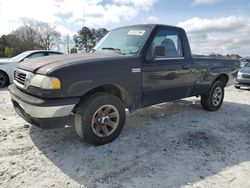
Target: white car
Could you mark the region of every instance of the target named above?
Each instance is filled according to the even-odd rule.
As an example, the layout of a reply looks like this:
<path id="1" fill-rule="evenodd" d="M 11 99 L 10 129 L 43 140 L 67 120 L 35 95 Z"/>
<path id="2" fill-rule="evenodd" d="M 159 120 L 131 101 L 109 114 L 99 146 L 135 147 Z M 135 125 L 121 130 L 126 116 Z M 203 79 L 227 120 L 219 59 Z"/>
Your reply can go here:
<path id="1" fill-rule="evenodd" d="M 58 55 L 63 54 L 63 53 L 55 51 L 41 50 L 35 50 L 31 51 L 27 51 L 20 54 L 12 58 L 6 58 L 0 59 L 0 88 L 4 87 L 13 82 L 13 74 L 15 66 L 19 63 L 27 59 L 39 57 L 54 55 Z"/>

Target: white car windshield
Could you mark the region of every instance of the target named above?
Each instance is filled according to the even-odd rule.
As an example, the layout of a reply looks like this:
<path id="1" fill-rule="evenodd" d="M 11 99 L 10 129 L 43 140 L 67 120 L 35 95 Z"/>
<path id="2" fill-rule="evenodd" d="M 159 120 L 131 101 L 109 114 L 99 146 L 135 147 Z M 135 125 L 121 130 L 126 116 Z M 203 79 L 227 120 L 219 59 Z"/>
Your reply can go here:
<path id="1" fill-rule="evenodd" d="M 9 61 L 12 61 L 17 62 L 22 60 L 28 56 L 28 54 L 29 56 L 31 52 L 24 52 L 20 54 L 10 59 L 12 60 Z"/>
<path id="2" fill-rule="evenodd" d="M 151 31 L 151 27 L 147 26 L 135 26 L 133 27 L 128 27 L 116 29 L 111 31 L 94 47 L 94 51 L 100 51 L 109 50 L 114 51 L 120 53 L 124 55 L 131 54 L 138 54 L 140 50 L 144 44 L 149 35 Z"/>

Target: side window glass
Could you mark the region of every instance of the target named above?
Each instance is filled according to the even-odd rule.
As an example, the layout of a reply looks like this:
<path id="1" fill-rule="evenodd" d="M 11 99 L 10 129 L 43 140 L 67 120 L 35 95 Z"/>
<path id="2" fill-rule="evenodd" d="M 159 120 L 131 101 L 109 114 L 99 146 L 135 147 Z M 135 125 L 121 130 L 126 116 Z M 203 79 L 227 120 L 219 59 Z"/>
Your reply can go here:
<path id="1" fill-rule="evenodd" d="M 168 58 L 183 57 L 183 54 L 181 40 L 178 32 L 177 31 L 159 30 L 156 34 L 154 39 L 151 45 L 150 49 L 154 51 L 156 46 L 161 46 L 163 47 L 165 56 L 161 56 L 164 58 Z"/>
<path id="2" fill-rule="evenodd" d="M 35 53 L 31 55 L 27 58 L 31 58 L 42 57 L 46 55 L 43 53 Z"/>
<path id="3" fill-rule="evenodd" d="M 60 55 L 60 53 L 57 53 L 49 52 L 49 54 L 47 55 L 51 56 L 56 55 Z"/>

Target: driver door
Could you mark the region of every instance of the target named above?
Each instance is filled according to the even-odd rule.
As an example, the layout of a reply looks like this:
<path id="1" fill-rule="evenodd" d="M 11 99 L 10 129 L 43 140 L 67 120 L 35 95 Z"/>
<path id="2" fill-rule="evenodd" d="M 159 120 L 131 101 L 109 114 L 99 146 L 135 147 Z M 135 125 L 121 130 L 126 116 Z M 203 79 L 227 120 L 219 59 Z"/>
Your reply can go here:
<path id="1" fill-rule="evenodd" d="M 165 28 L 159 28 L 155 35 L 150 47 L 148 53 L 152 54 L 152 61 L 146 61 L 143 65 L 143 102 L 144 106 L 148 106 L 154 104 L 178 99 L 183 98 L 189 95 L 190 90 L 193 86 L 191 72 L 191 65 L 189 60 L 185 58 L 182 48 L 182 41 L 180 33 L 178 31 Z M 158 49 L 158 52 L 154 51 Z"/>

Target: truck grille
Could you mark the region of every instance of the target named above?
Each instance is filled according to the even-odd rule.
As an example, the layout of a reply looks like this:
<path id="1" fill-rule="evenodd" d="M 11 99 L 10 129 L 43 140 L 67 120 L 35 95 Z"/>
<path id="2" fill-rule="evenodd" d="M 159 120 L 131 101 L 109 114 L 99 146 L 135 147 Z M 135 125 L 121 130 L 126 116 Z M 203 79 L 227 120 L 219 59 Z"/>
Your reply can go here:
<path id="1" fill-rule="evenodd" d="M 17 71 L 16 69 L 14 72 L 14 80 L 20 84 L 24 85 L 25 83 L 26 74 L 22 72 L 22 73 Z"/>
<path id="2" fill-rule="evenodd" d="M 31 79 L 33 78 L 34 74 L 30 72 L 20 69 L 18 69 L 18 68 L 14 70 L 14 84 L 20 88 L 26 89 L 27 88 L 29 84 Z"/>

